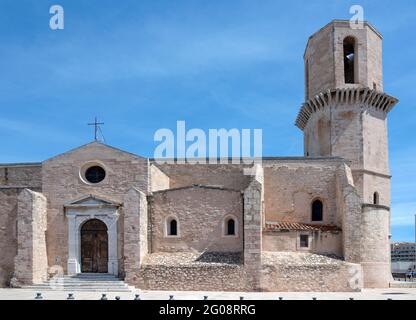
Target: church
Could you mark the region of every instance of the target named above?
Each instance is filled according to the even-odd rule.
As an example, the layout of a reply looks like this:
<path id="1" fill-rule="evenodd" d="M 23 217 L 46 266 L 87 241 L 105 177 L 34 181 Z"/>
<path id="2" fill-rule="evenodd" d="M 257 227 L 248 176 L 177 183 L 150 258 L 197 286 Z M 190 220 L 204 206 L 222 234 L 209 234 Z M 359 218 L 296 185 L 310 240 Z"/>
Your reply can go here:
<path id="1" fill-rule="evenodd" d="M 392 280 L 390 268 L 390 179 L 388 153 L 387 115 L 399 100 L 384 92 L 382 72 L 382 35 L 367 21 L 359 28 L 352 28 L 349 21 L 334 20 L 309 37 L 304 54 L 305 78 L 305 100 L 301 105 L 295 124 L 304 134 L 304 155 L 293 157 L 263 157 L 261 164 L 220 163 L 216 164 L 162 163 L 95 141 L 38 163 L 0 164 L 0 287 L 23 287 L 46 282 L 58 269 L 66 276 L 110 274 L 139 289 L 150 290 L 277 291 L 359 291 L 363 288 L 387 288 Z M 245 175 L 245 169 L 251 169 L 252 175 Z"/>

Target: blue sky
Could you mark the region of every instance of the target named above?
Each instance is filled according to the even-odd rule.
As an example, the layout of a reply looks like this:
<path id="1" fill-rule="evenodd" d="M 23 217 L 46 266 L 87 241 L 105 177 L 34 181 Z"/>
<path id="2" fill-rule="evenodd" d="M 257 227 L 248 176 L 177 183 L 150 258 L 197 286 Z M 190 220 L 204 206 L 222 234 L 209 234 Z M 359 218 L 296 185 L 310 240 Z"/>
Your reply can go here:
<path id="1" fill-rule="evenodd" d="M 416 211 L 416 149 L 414 127 L 416 120 L 413 95 L 416 82 L 416 36 L 416 2 L 412 0 L 388 1 L 302 1 L 298 0 L 284 1 L 196 1 L 105 1 L 46 1 L 0 0 L 0 138 L 1 144 L 0 163 L 40 161 L 92 140 L 92 129 L 85 124 L 97 116 L 106 123 L 103 129 L 107 144 L 146 156 L 152 156 L 157 143 L 153 142 L 153 133 L 160 128 L 175 128 L 176 120 L 185 120 L 188 128 L 263 128 L 263 155 L 303 155 L 303 134 L 293 124 L 303 98 L 303 53 L 308 36 L 333 19 L 350 19 L 349 9 L 352 4 L 363 5 L 366 18 L 384 35 L 384 90 L 399 98 L 401 103 L 389 114 L 390 155 L 392 178 L 392 232 L 394 241 L 411 241 L 413 237 L 413 222 Z M 49 7 L 54 4 L 63 5 L 65 12 L 65 30 L 53 31 L 49 28 Z"/>

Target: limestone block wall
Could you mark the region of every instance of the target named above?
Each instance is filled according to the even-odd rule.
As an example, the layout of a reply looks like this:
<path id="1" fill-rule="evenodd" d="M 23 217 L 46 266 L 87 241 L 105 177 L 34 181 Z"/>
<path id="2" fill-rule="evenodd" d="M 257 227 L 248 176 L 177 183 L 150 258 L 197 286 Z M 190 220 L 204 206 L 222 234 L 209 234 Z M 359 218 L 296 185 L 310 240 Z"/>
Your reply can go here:
<path id="1" fill-rule="evenodd" d="M 303 158 L 298 160 L 266 160 L 263 162 L 264 172 L 264 199 L 265 221 L 283 221 L 312 223 L 311 210 L 312 203 L 315 199 L 319 199 L 324 203 L 323 224 L 337 224 L 337 205 L 335 199 L 336 172 L 337 168 L 343 160 L 334 158 L 324 159 L 307 159 Z"/>
<path id="2" fill-rule="evenodd" d="M 263 258 L 263 268 L 261 282 L 261 287 L 262 291 L 297 292 L 323 292 L 343 292 L 360 291 L 362 288 L 362 269 L 360 265 L 346 262 L 321 256 L 305 253 L 292 253 L 288 252 L 272 253 L 266 252 Z"/>
<path id="3" fill-rule="evenodd" d="M 151 252 L 197 251 L 241 252 L 243 248 L 243 219 L 242 196 L 240 191 L 212 187 L 194 186 L 155 192 L 149 198 L 151 225 Z M 227 217 L 234 217 L 237 223 L 236 228 L 237 236 L 225 236 L 224 223 Z M 167 223 L 170 218 L 175 218 L 178 223 L 178 236 L 167 236 Z"/>
<path id="4" fill-rule="evenodd" d="M 391 185 L 390 176 L 380 175 L 375 174 L 371 173 L 362 172 L 361 175 L 362 177 L 363 203 L 373 204 L 374 200 L 374 193 L 377 192 L 379 198 L 379 202 L 378 204 L 390 207 L 391 203 L 391 191 L 390 193 Z"/>
<path id="5" fill-rule="evenodd" d="M 311 115 L 307 125 L 304 129 L 304 155 L 310 157 L 322 157 L 331 155 L 331 116 L 330 107 L 325 108 L 321 109 Z"/>
<path id="6" fill-rule="evenodd" d="M 320 92 L 320 91 L 332 88 L 335 82 L 335 76 L 333 72 L 327 72 L 334 69 L 330 67 L 334 65 L 334 58 L 332 50 L 333 44 L 333 34 L 332 26 L 327 25 L 309 38 L 304 57 L 305 63 L 305 84 L 307 84 L 309 88 L 305 88 L 305 92 L 306 100 Z"/>
<path id="7" fill-rule="evenodd" d="M 342 103 L 336 106 L 331 106 L 331 124 L 332 122 L 331 131 L 331 142 L 332 148 L 331 153 L 335 156 L 339 156 L 351 161 L 351 169 L 363 169 L 363 131 L 363 127 L 361 107 L 357 104 Z"/>
<path id="8" fill-rule="evenodd" d="M 245 278 L 245 271 L 243 266 L 233 265 L 226 266 L 224 265 L 220 266 L 214 265 L 194 266 L 160 266 L 143 265 L 140 271 L 140 281 L 137 286 L 146 290 L 170 290 L 199 291 L 248 291 L 251 289 L 246 285 Z"/>
<path id="9" fill-rule="evenodd" d="M 337 206 L 340 211 L 340 215 L 342 226 L 342 231 L 343 255 L 345 260 L 350 262 L 359 263 L 361 260 L 361 254 L 360 250 L 361 242 L 361 209 L 362 201 L 357 189 L 355 188 L 351 169 L 345 164 L 338 167 L 336 178 L 336 194 Z"/>
<path id="10" fill-rule="evenodd" d="M 364 286 L 371 288 L 387 288 L 392 280 L 391 269 L 390 244 L 389 236 L 390 230 L 390 210 L 386 207 L 374 205 L 363 205 L 362 211 L 361 228 L 361 262 L 364 272 Z"/>
<path id="11" fill-rule="evenodd" d="M 264 231 L 262 237 L 262 251 L 275 251 L 273 252 L 281 251 L 287 251 L 292 252 L 297 251 L 297 239 L 298 235 L 297 232 L 272 232 Z"/>
<path id="12" fill-rule="evenodd" d="M 308 232 L 302 231 L 280 232 L 263 231 L 262 245 L 263 251 L 280 252 L 282 251 L 293 252 L 297 251 L 308 252 L 319 254 L 330 254 L 342 257 L 343 253 L 342 248 L 342 234 L 333 232 Z M 300 234 L 308 234 L 310 239 L 310 248 L 301 248 L 299 245 L 299 238 Z"/>
<path id="13" fill-rule="evenodd" d="M 43 162 L 42 167 L 42 182 L 43 194 L 48 198 L 48 231 L 47 235 L 48 247 L 48 257 L 50 265 L 61 265 L 66 273 L 68 254 L 68 222 L 64 212 L 64 204 L 90 194 L 117 202 L 122 203 L 125 194 L 133 187 L 148 193 L 149 183 L 149 175 L 148 160 L 97 142 L 93 142 Z M 85 164 L 98 162 L 106 169 L 106 178 L 98 184 L 88 184 L 81 179 L 80 170 Z M 122 258 L 123 246 L 124 214 L 121 209 L 118 221 L 118 247 L 119 257 Z M 122 259 L 118 266 L 121 274 L 123 269 Z"/>
<path id="14" fill-rule="evenodd" d="M 46 198 L 41 194 L 25 188 L 18 196 L 17 223 L 17 235 L 18 247 L 17 254 L 15 258 L 15 277 L 20 284 L 34 284 L 41 283 L 47 279 L 47 271 L 48 267 L 46 243 L 45 235 L 47 227 L 47 221 Z"/>
<path id="15" fill-rule="evenodd" d="M 246 274 L 247 285 L 254 290 L 260 290 L 260 275 L 262 267 L 262 240 L 263 218 L 264 194 L 264 173 L 263 168 L 258 165 L 254 167 L 255 173 L 250 184 L 244 191 L 244 267 Z"/>
<path id="16" fill-rule="evenodd" d="M 126 195 L 124 199 L 124 224 L 125 228 L 124 233 L 124 258 L 125 280 L 128 283 L 135 283 L 144 257 L 148 252 L 148 208 L 146 195 L 142 192 L 134 188 L 132 188 Z"/>
<path id="17" fill-rule="evenodd" d="M 189 186 L 195 184 L 218 186 L 238 190 L 242 190 L 247 187 L 250 181 L 250 176 L 244 175 L 244 168 L 248 167 L 247 165 L 227 164 L 157 164 L 157 167 L 165 173 L 170 179 L 170 188 L 175 188 Z"/>
<path id="18" fill-rule="evenodd" d="M 0 287 L 4 287 L 8 286 L 14 271 L 14 258 L 17 253 L 17 196 L 21 189 L 0 187 Z"/>
<path id="19" fill-rule="evenodd" d="M 169 189 L 170 185 L 170 180 L 168 176 L 164 173 L 154 164 L 150 164 L 150 182 L 151 186 L 150 187 L 151 191 L 157 191 L 162 190 Z"/>
<path id="20" fill-rule="evenodd" d="M 380 33 L 367 23 L 364 23 L 364 28 L 354 29 L 350 28 L 349 21 L 334 20 L 311 36 L 308 41 L 304 56 L 305 64 L 305 74 L 306 82 L 310 85 L 306 89 L 307 100 L 316 95 L 329 89 L 342 88 L 364 87 L 373 88 L 374 84 L 377 90 L 383 91 L 382 68 L 382 39 Z M 344 76 L 344 61 L 343 42 L 346 37 L 353 37 L 356 43 L 355 50 L 355 59 L 356 63 L 355 70 L 356 79 L 354 84 L 346 84 Z"/>
<path id="21" fill-rule="evenodd" d="M 373 203 L 373 192 L 379 192 L 381 203 L 388 206 L 390 202 L 390 180 L 389 169 L 386 112 L 374 107 L 362 107 L 362 103 L 350 103 L 349 101 L 352 96 L 335 104 L 329 104 L 311 115 L 304 129 L 305 149 L 305 154 L 311 156 L 325 156 L 329 153 L 333 156 L 338 156 L 347 159 L 353 171 L 355 185 L 365 203 Z M 328 132 L 328 122 L 330 127 Z"/>
<path id="22" fill-rule="evenodd" d="M 342 232 L 335 233 L 331 232 L 314 232 L 312 239 L 313 239 L 312 246 L 313 246 L 311 252 L 318 254 L 326 254 L 335 255 L 339 257 L 343 257 L 342 234 Z"/>
<path id="23" fill-rule="evenodd" d="M 20 164 L 0 165 L 0 186 L 22 187 L 26 187 L 35 190 L 41 190 L 42 183 L 41 170 L 42 172 L 41 165 L 42 164 L 36 163 L 32 164 Z"/>
<path id="24" fill-rule="evenodd" d="M 388 142 L 388 138 L 387 115 L 385 111 L 373 108 L 368 108 L 362 113 L 363 131 L 363 166 L 368 170 L 389 175 Z"/>

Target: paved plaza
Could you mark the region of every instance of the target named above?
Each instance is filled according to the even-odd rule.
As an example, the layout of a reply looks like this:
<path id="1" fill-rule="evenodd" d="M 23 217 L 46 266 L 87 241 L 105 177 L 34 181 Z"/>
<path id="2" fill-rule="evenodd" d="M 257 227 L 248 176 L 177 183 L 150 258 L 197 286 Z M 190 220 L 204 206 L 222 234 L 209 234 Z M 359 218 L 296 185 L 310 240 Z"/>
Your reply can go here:
<path id="1" fill-rule="evenodd" d="M 130 292 L 106 292 L 108 300 L 115 300 L 116 296 L 123 300 L 133 300 L 138 293 L 142 300 L 169 300 L 171 294 L 175 300 L 203 300 L 206 295 L 209 300 L 239 300 L 241 296 L 246 300 L 278 300 L 280 296 L 285 300 L 311 300 L 315 298 L 318 300 L 347 300 L 351 298 L 355 300 L 386 300 L 390 299 L 397 300 L 416 300 L 416 288 L 394 288 L 389 289 L 366 289 L 361 292 L 268 292 L 211 292 L 189 291 L 144 291 L 138 290 Z M 91 292 L 81 291 L 77 292 L 44 290 L 42 296 L 44 300 L 66 300 L 69 293 L 73 293 L 75 300 L 99 300 L 104 292 Z M 34 300 L 36 294 L 40 290 L 24 289 L 0 289 L 0 300 Z"/>

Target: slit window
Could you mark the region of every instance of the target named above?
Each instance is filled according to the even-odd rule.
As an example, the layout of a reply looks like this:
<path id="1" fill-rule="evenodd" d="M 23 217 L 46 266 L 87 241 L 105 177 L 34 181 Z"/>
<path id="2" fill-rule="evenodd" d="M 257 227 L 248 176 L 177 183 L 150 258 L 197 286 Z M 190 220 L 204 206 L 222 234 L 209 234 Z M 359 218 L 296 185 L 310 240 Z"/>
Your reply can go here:
<path id="1" fill-rule="evenodd" d="M 373 204 L 378 205 L 379 203 L 379 196 L 378 192 L 375 192 L 373 195 Z"/>
<path id="2" fill-rule="evenodd" d="M 345 83 L 348 84 L 354 84 L 355 82 L 355 66 L 356 60 L 355 43 L 355 39 L 351 37 L 344 38 L 343 45 L 344 67 L 344 73 Z"/>

